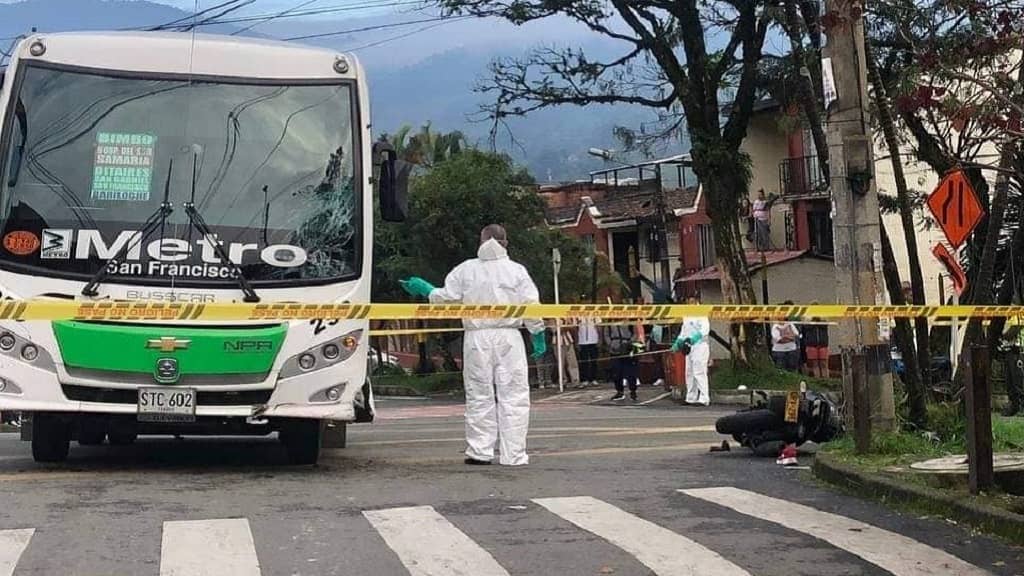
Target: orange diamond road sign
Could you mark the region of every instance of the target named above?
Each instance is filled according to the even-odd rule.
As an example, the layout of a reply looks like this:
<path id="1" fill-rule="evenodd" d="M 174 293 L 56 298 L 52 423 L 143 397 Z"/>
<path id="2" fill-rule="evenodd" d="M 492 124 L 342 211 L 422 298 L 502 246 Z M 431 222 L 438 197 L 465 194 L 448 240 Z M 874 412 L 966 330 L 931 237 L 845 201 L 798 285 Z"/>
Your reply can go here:
<path id="1" fill-rule="evenodd" d="M 974 191 L 962 170 L 956 169 L 946 175 L 928 198 L 927 203 L 932 213 L 942 229 L 952 247 L 956 249 L 960 247 L 984 215 L 984 211 Z"/>

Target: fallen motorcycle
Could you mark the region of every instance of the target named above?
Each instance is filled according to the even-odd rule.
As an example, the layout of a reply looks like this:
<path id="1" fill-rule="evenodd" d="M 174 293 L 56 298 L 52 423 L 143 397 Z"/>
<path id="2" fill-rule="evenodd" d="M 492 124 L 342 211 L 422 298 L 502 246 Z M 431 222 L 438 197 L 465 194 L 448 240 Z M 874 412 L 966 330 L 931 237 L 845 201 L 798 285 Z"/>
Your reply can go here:
<path id="1" fill-rule="evenodd" d="M 719 433 L 732 436 L 735 441 L 752 449 L 756 455 L 776 457 L 787 444 L 801 445 L 807 442 L 823 443 L 833 440 L 843 433 L 843 424 L 835 404 L 824 395 L 811 391 L 789 395 L 768 395 L 761 392 L 757 401 L 750 407 L 720 418 L 716 422 L 716 429 Z"/>

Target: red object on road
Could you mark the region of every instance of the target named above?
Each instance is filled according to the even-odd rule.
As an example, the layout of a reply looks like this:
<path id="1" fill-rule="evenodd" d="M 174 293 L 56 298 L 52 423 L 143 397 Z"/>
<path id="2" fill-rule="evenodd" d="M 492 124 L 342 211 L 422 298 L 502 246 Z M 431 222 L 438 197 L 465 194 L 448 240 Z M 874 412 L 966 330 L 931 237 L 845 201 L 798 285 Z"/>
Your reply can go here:
<path id="1" fill-rule="evenodd" d="M 777 464 L 785 466 L 794 466 L 798 465 L 796 445 L 792 444 L 787 444 L 781 452 L 777 460 Z"/>

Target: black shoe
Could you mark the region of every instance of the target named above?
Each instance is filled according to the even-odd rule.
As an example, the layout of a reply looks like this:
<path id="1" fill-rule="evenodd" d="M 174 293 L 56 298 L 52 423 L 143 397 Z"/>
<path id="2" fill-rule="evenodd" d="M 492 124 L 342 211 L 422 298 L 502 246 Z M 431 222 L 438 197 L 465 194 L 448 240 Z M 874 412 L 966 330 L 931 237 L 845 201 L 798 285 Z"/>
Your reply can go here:
<path id="1" fill-rule="evenodd" d="M 635 395 L 631 395 L 631 397 L 630 397 L 632 402 L 636 402 L 638 401 L 638 397 Z"/>
<path id="2" fill-rule="evenodd" d="M 469 465 L 475 465 L 479 466 L 486 465 L 491 465 L 491 461 L 478 460 L 473 458 L 468 457 L 464 459 L 464 464 Z"/>
<path id="3" fill-rule="evenodd" d="M 622 393 L 618 393 L 610 399 L 613 401 L 620 401 L 625 399 L 625 395 Z"/>

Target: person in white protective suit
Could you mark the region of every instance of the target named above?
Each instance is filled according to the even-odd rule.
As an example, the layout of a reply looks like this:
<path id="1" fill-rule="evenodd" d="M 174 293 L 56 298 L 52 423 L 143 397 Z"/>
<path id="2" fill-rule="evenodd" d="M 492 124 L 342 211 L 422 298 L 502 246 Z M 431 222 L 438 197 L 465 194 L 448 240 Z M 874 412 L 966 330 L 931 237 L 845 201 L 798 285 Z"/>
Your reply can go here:
<path id="1" fill-rule="evenodd" d="M 673 352 L 683 351 L 687 355 L 685 366 L 686 403 L 693 404 L 708 405 L 710 401 L 708 377 L 708 366 L 710 355 L 710 347 L 708 341 L 710 330 L 710 325 L 708 317 L 684 317 L 680 333 L 672 347 Z M 690 298 L 688 303 L 692 305 L 700 304 L 697 298 Z"/>
<path id="2" fill-rule="evenodd" d="M 519 331 L 524 324 L 532 335 L 533 355 L 536 359 L 546 352 L 544 321 L 540 319 L 464 319 L 463 375 L 466 398 L 465 427 L 467 445 L 465 464 L 490 464 L 494 457 L 495 445 L 499 444 L 499 464 L 513 466 L 527 465 L 526 440 L 529 421 L 530 399 L 527 358 L 524 341 Z M 493 304 L 525 305 L 539 303 L 538 290 L 524 267 L 508 258 L 507 237 L 503 227 L 493 224 L 483 228 L 477 258 L 466 260 L 448 273 L 443 287 L 437 288 L 421 278 L 413 277 L 401 282 L 404 289 L 414 296 L 425 296 L 433 303 Z"/>

